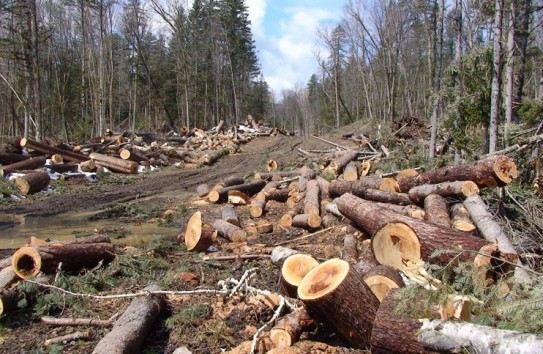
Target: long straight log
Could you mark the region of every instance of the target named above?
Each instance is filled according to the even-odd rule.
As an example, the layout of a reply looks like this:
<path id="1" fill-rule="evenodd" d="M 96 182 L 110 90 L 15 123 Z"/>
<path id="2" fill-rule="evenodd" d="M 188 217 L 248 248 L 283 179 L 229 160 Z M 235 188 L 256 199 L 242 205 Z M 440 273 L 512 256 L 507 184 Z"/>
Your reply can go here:
<path id="1" fill-rule="evenodd" d="M 424 184 L 435 184 L 445 182 L 464 181 L 468 180 L 472 181 L 480 187 L 489 187 L 502 186 L 509 183 L 518 176 L 516 163 L 509 157 L 502 155 L 498 155 L 466 165 L 454 166 L 448 166 L 424 172 L 416 176 L 399 179 L 398 184 L 401 192 L 407 193 L 412 188 Z"/>
<path id="2" fill-rule="evenodd" d="M 103 337 L 93 350 L 93 354 L 122 354 L 135 353 L 139 352 L 141 345 L 165 306 L 164 296 L 153 294 L 139 297 L 133 300 L 122 315 L 115 323 L 111 331 Z M 143 290 L 146 291 L 157 291 L 162 290 L 156 285 L 150 285 Z"/>
<path id="3" fill-rule="evenodd" d="M 26 160 L 30 158 L 30 156 L 16 153 L 8 152 L 0 152 L 0 164 L 5 166 L 8 165 L 18 162 Z"/>
<path id="4" fill-rule="evenodd" d="M 301 172 L 295 171 L 277 171 L 275 172 L 256 173 L 255 176 L 255 180 L 260 180 L 269 181 L 273 180 L 278 177 L 280 178 L 287 177 L 292 177 L 299 176 Z"/>
<path id="5" fill-rule="evenodd" d="M 439 195 L 445 198 L 453 198 L 464 199 L 467 197 L 479 194 L 479 188 L 473 181 L 455 181 L 453 182 L 445 182 L 434 184 L 426 184 L 414 187 L 409 190 L 408 194 L 411 201 L 416 204 L 422 204 L 427 196 L 431 194 Z"/>
<path id="6" fill-rule="evenodd" d="M 308 182 L 316 177 L 316 172 L 312 169 L 306 166 L 303 166 L 300 170 L 300 177 L 298 181 L 298 191 L 301 192 L 305 192 L 306 190 L 307 184 Z"/>
<path id="7" fill-rule="evenodd" d="M 413 204 L 410 199 L 408 195 L 404 193 L 400 193 L 392 191 L 387 191 L 375 189 L 370 188 L 364 191 L 363 199 L 384 203 L 389 203 L 404 206 L 408 205 Z"/>
<path id="8" fill-rule="evenodd" d="M 320 215 L 319 191 L 319 183 L 315 180 L 310 180 L 307 184 L 306 195 L 304 201 L 304 214 L 311 214 Z"/>
<path id="9" fill-rule="evenodd" d="M 30 140 L 26 138 L 22 138 L 20 142 L 20 146 L 27 148 L 46 154 L 52 155 L 57 154 L 61 155 L 65 161 L 74 162 L 80 162 L 85 161 L 90 159 L 90 157 L 81 154 L 47 145 L 42 143 Z"/>
<path id="10" fill-rule="evenodd" d="M 17 171 L 24 170 L 31 170 L 43 167 L 46 162 L 46 158 L 42 156 L 38 156 L 40 157 L 36 157 L 9 164 L 11 165 L 3 166 L 0 170 L 0 175 L 4 177 Z"/>
<path id="11" fill-rule="evenodd" d="M 228 222 L 221 219 L 217 219 L 212 223 L 212 227 L 217 230 L 220 235 L 232 242 L 244 242 L 246 239 L 246 232 L 242 229 Z"/>
<path id="12" fill-rule="evenodd" d="M 377 207 L 373 203 L 366 201 L 351 194 L 346 194 L 335 200 L 340 212 L 354 222 L 366 232 L 372 236 L 372 248 L 379 263 L 402 269 L 406 269 L 406 263 L 415 263 L 420 259 L 441 264 L 445 264 L 460 253 L 459 260 L 466 260 L 475 258 L 476 254 L 472 252 L 462 252 L 471 250 L 478 252 L 482 250 L 492 249 L 488 242 L 472 236 L 472 235 L 411 218 Z M 451 250 L 431 259 L 430 256 L 437 250 Z M 491 254 L 495 254 L 497 250 L 491 250 Z"/>
<path id="13" fill-rule="evenodd" d="M 222 202 L 226 201 L 228 195 L 228 191 L 237 190 L 251 196 L 261 191 L 264 186 L 265 186 L 266 182 L 262 180 L 259 180 L 248 183 L 238 185 L 234 185 L 227 187 L 225 187 L 219 190 L 213 190 L 209 192 L 208 197 L 209 201 L 213 203 Z"/>
<path id="14" fill-rule="evenodd" d="M 451 227 L 451 222 L 448 210 L 448 204 L 447 200 L 443 197 L 439 195 L 435 194 L 431 194 L 426 197 L 424 201 L 425 211 L 425 219 L 427 222 L 446 227 Z"/>
<path id="15" fill-rule="evenodd" d="M 97 153 L 92 153 L 88 156 L 97 162 L 97 164 L 108 168 L 115 171 L 124 173 L 133 174 L 137 173 L 139 165 L 137 162 L 114 157 Z"/>
<path id="16" fill-rule="evenodd" d="M 363 197 L 368 189 L 375 189 L 377 190 L 395 192 L 397 189 L 397 182 L 392 178 L 377 178 L 365 176 L 356 181 L 346 181 L 336 180 L 330 183 L 329 192 L 331 197 L 338 197 L 346 193 L 351 193 L 360 197 Z"/>
<path id="17" fill-rule="evenodd" d="M 354 150 L 349 149 L 342 153 L 338 158 L 331 162 L 327 168 L 325 169 L 323 173 L 330 173 L 336 176 L 340 175 L 349 163 L 357 158 L 358 152 Z"/>

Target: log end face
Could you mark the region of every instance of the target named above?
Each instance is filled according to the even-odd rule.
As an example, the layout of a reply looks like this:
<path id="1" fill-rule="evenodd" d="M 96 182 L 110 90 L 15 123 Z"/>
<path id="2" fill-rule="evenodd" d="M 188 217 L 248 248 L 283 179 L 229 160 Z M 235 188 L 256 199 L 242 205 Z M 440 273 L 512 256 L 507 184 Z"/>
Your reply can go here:
<path id="1" fill-rule="evenodd" d="M 387 265 L 401 270 L 406 269 L 409 263 L 415 263 L 421 259 L 421 247 L 420 242 L 415 232 L 410 227 L 403 223 L 391 223 L 378 230 L 372 238 L 372 247 L 376 260 L 381 264 Z"/>
<path id="2" fill-rule="evenodd" d="M 270 339 L 274 345 L 274 348 L 283 348 L 292 346 L 292 339 L 288 332 L 283 329 L 272 329 L 270 332 Z"/>
<path id="3" fill-rule="evenodd" d="M 217 203 L 219 201 L 220 197 L 219 191 L 213 190 L 209 192 L 208 197 L 209 201 L 213 203 Z"/>
<path id="4" fill-rule="evenodd" d="M 202 216 L 200 211 L 196 211 L 191 217 L 187 223 L 187 225 L 184 238 L 186 247 L 190 251 L 195 249 L 199 242 L 202 231 Z"/>
<path id="5" fill-rule="evenodd" d="M 295 254 L 288 257 L 283 264 L 281 271 L 282 276 L 285 281 L 293 286 L 297 287 L 308 272 L 309 272 L 313 269 L 319 265 L 319 262 L 310 255 L 306 254 Z"/>
<path id="6" fill-rule="evenodd" d="M 348 274 L 350 269 L 349 263 L 340 259 L 335 258 L 327 261 L 314 268 L 303 278 L 298 287 L 298 296 L 302 301 L 313 300 L 320 298 L 334 291 L 343 281 Z"/>
<path id="7" fill-rule="evenodd" d="M 26 246 L 21 248 L 15 252 L 12 258 L 12 269 L 20 278 L 25 279 L 29 278 L 29 277 L 38 275 L 41 269 L 42 265 L 41 255 L 39 253 L 35 248 Z"/>
<path id="8" fill-rule="evenodd" d="M 508 184 L 514 179 L 518 177 L 518 171 L 516 163 L 510 157 L 503 155 L 501 155 L 496 158 L 493 168 L 494 172 L 501 182 Z"/>

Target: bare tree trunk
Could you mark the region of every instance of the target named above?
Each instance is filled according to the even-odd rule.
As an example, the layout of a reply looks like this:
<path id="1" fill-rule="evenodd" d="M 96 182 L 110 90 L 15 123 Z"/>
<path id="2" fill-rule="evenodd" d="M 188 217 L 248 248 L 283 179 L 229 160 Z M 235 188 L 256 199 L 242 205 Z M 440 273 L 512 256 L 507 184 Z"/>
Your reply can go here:
<path id="1" fill-rule="evenodd" d="M 501 44 L 503 9 L 503 0 L 495 0 L 494 34 L 493 45 L 493 62 L 491 103 L 491 107 L 489 127 L 489 145 L 488 152 L 492 153 L 497 150 L 498 140 L 498 131 L 500 102 L 500 87 L 501 65 L 501 52 L 502 48 Z"/>
<path id="2" fill-rule="evenodd" d="M 436 143 L 437 139 L 439 103 L 440 103 L 439 94 L 441 84 L 442 66 L 443 38 L 444 26 L 443 27 L 444 9 L 444 0 L 439 0 L 439 6 L 436 0 L 435 6 L 438 7 L 436 15 L 436 33 L 434 47 L 434 53 L 435 61 L 434 72 L 433 95 L 431 123 L 431 134 L 429 150 L 429 158 L 432 159 L 435 157 Z"/>
<path id="3" fill-rule="evenodd" d="M 514 72 L 515 46 L 515 33 L 516 11 L 516 0 L 510 0 L 509 23 L 508 27 L 507 48 L 506 75 L 505 73 L 505 92 L 504 96 L 505 104 L 505 122 L 504 138 L 507 146 L 508 135 L 509 127 L 513 120 L 513 98 L 514 82 L 513 78 Z"/>
<path id="4" fill-rule="evenodd" d="M 454 60 L 457 66 L 460 66 L 460 62 L 462 54 L 463 22 L 462 16 L 463 8 L 462 0 L 456 0 L 456 21 L 457 21 L 455 53 Z M 461 89 L 461 82 L 459 76 L 455 80 L 456 102 L 457 100 L 457 105 L 460 99 Z M 459 148 L 455 143 L 454 151 L 455 155 L 454 160 L 455 165 L 459 165 L 461 156 Z M 456 120 L 455 122 L 455 128 L 457 125 Z M 458 68 L 459 70 L 462 68 Z"/>

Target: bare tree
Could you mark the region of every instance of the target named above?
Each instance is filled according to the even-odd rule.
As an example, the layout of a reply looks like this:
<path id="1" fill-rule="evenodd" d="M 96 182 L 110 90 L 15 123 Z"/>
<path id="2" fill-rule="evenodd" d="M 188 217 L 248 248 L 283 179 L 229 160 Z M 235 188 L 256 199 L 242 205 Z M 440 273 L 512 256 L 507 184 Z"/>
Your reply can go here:
<path id="1" fill-rule="evenodd" d="M 503 0 L 495 0 L 494 30 L 493 47 L 493 64 L 491 93 L 491 106 L 489 128 L 489 143 L 488 150 L 491 154 L 496 151 L 498 142 L 498 131 L 500 102 L 500 87 L 501 65 L 501 53 L 502 47 L 501 43 L 503 10 Z"/>
<path id="2" fill-rule="evenodd" d="M 439 97 L 439 92 L 441 88 L 442 66 L 443 40 L 443 34 L 444 28 L 443 24 L 444 14 L 444 0 L 435 0 L 434 6 L 437 8 L 435 14 L 436 18 L 434 50 L 434 67 L 433 96 L 431 122 L 431 133 L 429 149 L 429 158 L 433 159 L 435 156 L 437 136 L 437 132 L 439 123 L 438 118 L 440 100 Z"/>

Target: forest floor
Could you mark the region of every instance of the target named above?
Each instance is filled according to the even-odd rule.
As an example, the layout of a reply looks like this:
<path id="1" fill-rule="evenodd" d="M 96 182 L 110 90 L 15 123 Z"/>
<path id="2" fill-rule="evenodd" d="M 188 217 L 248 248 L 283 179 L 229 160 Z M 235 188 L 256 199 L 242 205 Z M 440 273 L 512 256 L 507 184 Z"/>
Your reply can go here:
<path id="1" fill-rule="evenodd" d="M 0 213 L 41 216 L 51 218 L 73 211 L 100 211 L 99 217 L 118 221 L 119 227 L 132 223 L 159 223 L 183 231 L 186 221 L 198 209 L 208 221 L 220 216 L 220 204 L 194 205 L 196 185 L 207 182 L 211 187 L 222 178 L 234 175 L 250 177 L 256 172 L 265 170 L 266 162 L 270 159 L 276 160 L 282 170 L 301 166 L 296 147 L 329 149 L 330 146 L 314 139 L 278 136 L 256 139 L 242 147 L 241 153 L 223 158 L 213 166 L 188 170 L 170 167 L 149 173 L 130 176 L 114 174 L 103 176 L 99 182 L 90 184 L 59 183 L 52 193 L 39 193 L 24 200 L 0 202 Z M 219 289 L 218 282 L 232 277 L 238 280 L 247 269 L 258 268 L 258 276 L 251 280 L 251 285 L 262 290 L 279 291 L 279 271 L 267 257 L 276 243 L 295 238 L 306 231 L 287 231 L 277 226 L 281 215 L 289 209 L 283 203 L 270 203 L 265 218 L 274 224 L 274 232 L 264 235 L 250 234 L 246 243 L 238 245 L 224 241 L 217 246 L 218 252 L 210 254 L 186 252 L 185 246 L 176 244 L 175 237 L 159 237 L 141 248 L 122 247 L 122 238 L 117 240 L 118 254 L 115 260 L 107 266 L 80 274 L 57 273 L 55 285 L 74 292 L 94 294 L 116 294 L 137 292 L 151 283 L 157 283 L 165 290 Z M 219 353 L 237 346 L 244 341 L 251 340 L 256 330 L 270 319 L 274 310 L 259 303 L 253 296 L 225 298 L 210 294 L 198 295 L 168 296 L 167 306 L 142 345 L 142 353 L 171 353 L 177 348 L 185 346 L 193 353 Z M 109 329 L 96 327 L 92 329 L 89 340 L 70 341 L 48 346 L 44 344 L 47 339 L 87 329 L 65 326 L 54 327 L 40 321 L 41 316 L 93 318 L 103 320 L 123 312 L 131 299 L 98 300 L 61 294 L 54 290 L 38 290 L 30 284 L 25 284 L 27 297 L 25 301 L 26 308 L 0 319 L 0 353 L 89 353 Z M 300 241 L 296 241 L 288 246 L 311 254 L 321 260 L 340 256 L 343 234 L 337 229 Z M 313 347 L 316 352 L 357 352 L 340 348 L 346 345 L 325 328 L 320 328 L 305 338 L 324 342 L 332 346 Z M 212 257 L 249 253 L 261 257 L 251 260 L 240 259 L 213 261 Z M 249 228 L 254 222 L 250 216 L 248 207 L 239 207 L 237 212 L 242 224 Z M 102 233 L 114 235 L 115 230 L 98 230 Z M 3 250 L 5 256 L 14 250 Z M 89 230 L 90 235 L 97 230 Z"/>

